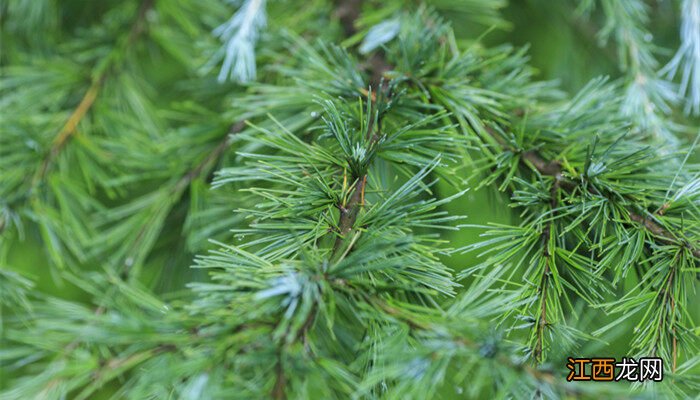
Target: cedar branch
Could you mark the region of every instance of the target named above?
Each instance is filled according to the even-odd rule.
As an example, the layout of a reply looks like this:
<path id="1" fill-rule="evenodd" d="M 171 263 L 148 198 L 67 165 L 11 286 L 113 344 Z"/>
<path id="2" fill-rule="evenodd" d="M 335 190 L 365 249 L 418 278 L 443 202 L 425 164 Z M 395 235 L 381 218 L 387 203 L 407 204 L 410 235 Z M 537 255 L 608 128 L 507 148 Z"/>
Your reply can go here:
<path id="1" fill-rule="evenodd" d="M 536 326 L 536 333 L 537 341 L 534 354 L 536 363 L 542 362 L 543 342 L 544 331 L 548 324 L 546 313 L 547 288 L 549 283 L 550 265 L 552 256 L 549 251 L 548 242 L 551 236 L 552 220 L 549 220 L 546 225 L 541 236 L 543 244 L 545 261 L 545 267 L 541 277 L 540 290 L 540 316 Z M 555 213 L 558 203 L 558 193 L 562 179 L 561 170 L 555 174 L 555 179 L 550 190 L 550 208 L 552 213 Z M 552 163 L 546 163 L 543 168 L 551 168 Z"/>
<path id="2" fill-rule="evenodd" d="M 44 179 L 55 159 L 65 146 L 68 141 L 77 131 L 77 126 L 87 114 L 92 107 L 111 68 L 107 67 L 95 78 L 90 86 L 85 93 L 80 102 L 56 136 L 53 141 L 47 156 L 42 162 L 32 180 L 32 187 L 35 187 L 40 181 Z M 134 42 L 145 29 L 144 27 L 146 14 L 153 6 L 155 0 L 144 0 L 138 10 L 136 19 L 128 35 L 127 46 Z"/>
<path id="3" fill-rule="evenodd" d="M 563 179 L 561 164 L 556 161 L 547 161 L 534 151 L 523 152 L 521 160 L 530 164 L 541 174 L 554 177 L 559 182 L 568 187 L 573 187 L 576 183 Z M 633 210 L 628 209 L 629 216 L 631 220 L 640 224 L 662 243 L 667 244 L 675 245 L 679 244 L 679 240 L 676 236 L 658 223 L 649 218 L 638 213 Z M 681 242 L 681 244 L 687 247 L 696 258 L 700 259 L 700 248 L 686 242 Z"/>
<path id="4" fill-rule="evenodd" d="M 532 164 L 541 174 L 554 177 L 560 187 L 569 188 L 575 187 L 576 184 L 563 178 L 561 164 L 555 160 L 546 160 L 534 151 L 527 151 L 522 153 L 521 162 Z M 652 233 L 655 238 L 664 244 L 680 244 L 676 236 L 655 221 L 632 210 L 628 209 L 629 216 L 631 220 L 640 224 L 647 230 Z M 374 79 L 383 75 L 387 71 L 393 68 L 386 60 L 382 52 L 378 52 L 373 55 L 370 65 L 370 72 Z M 686 242 L 681 243 L 686 246 L 696 258 L 700 259 L 700 247 Z M 504 149 L 508 147 L 493 129 L 487 127 L 486 130 Z M 664 210 L 663 206 L 660 210 Z"/>
<path id="5" fill-rule="evenodd" d="M 206 173 L 208 175 L 224 153 L 231 144 L 231 135 L 239 133 L 245 128 L 245 121 L 238 121 L 231 126 L 225 137 L 211 152 L 206 155 L 202 161 L 197 164 L 180 178 L 175 184 L 170 191 L 170 196 L 179 200 L 188 186 L 196 179 Z M 140 242 L 148 227 L 145 223 L 136 235 L 137 239 L 133 242 L 133 246 Z M 125 269 L 122 272 L 122 278 L 127 279 L 129 273 L 130 267 L 125 265 Z"/>

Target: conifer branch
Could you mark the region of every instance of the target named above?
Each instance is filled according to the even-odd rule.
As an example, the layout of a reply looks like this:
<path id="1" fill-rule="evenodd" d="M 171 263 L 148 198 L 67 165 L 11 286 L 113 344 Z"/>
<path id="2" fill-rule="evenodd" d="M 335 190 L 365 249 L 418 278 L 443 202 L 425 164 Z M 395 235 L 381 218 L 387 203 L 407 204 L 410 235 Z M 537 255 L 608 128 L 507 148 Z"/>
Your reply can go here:
<path id="1" fill-rule="evenodd" d="M 367 174 L 365 170 L 362 175 L 353 176 L 353 188 L 349 198 L 346 204 L 338 204 L 338 208 L 340 212 L 338 227 L 340 236 L 336 240 L 333 250 L 333 257 L 339 255 L 345 241 L 349 236 L 353 229 L 361 208 L 364 207 L 364 199 L 367 180 Z M 374 131 L 378 130 L 381 125 L 381 115 L 377 115 L 377 120 L 370 119 L 370 124 L 367 128 L 366 138 L 370 147 L 375 145 L 380 133 Z M 374 93 L 370 93 L 367 100 L 369 105 L 368 110 L 371 114 L 376 108 L 376 97 L 373 97 Z M 342 254 L 345 255 L 348 249 Z"/>
<path id="2" fill-rule="evenodd" d="M 51 165 L 68 141 L 76 132 L 78 125 L 87 114 L 92 107 L 104 83 L 118 58 L 109 53 L 108 58 L 109 60 L 107 64 L 101 67 L 99 74 L 93 80 L 93 82 L 85 93 L 80 102 L 56 136 L 53 141 L 47 156 L 44 159 L 34 175 L 32 182 L 32 187 L 36 187 L 37 184 L 44 179 Z M 140 36 L 145 29 L 145 22 L 147 13 L 154 5 L 155 0 L 143 0 L 137 12 L 135 20 L 124 44 L 124 48 L 118 51 L 122 51 L 131 46 L 136 39 Z"/>
<path id="3" fill-rule="evenodd" d="M 671 111 L 671 104 L 678 103 L 678 97 L 669 83 L 658 76 L 658 62 L 654 54 L 658 51 L 652 42 L 653 36 L 646 27 L 650 19 L 648 6 L 644 1 L 634 0 L 625 1 L 597 0 L 582 3 L 582 11 L 594 9 L 596 3 L 600 3 L 606 21 L 598 36 L 603 43 L 613 36 L 617 44 L 618 63 L 621 70 L 626 73 L 626 96 L 621 108 L 622 113 L 632 118 L 641 134 L 649 134 L 660 143 L 670 143 L 675 145 L 678 141 L 674 132 L 678 128 L 667 116 Z"/>
<path id="4" fill-rule="evenodd" d="M 218 163 L 220 159 L 228 149 L 232 140 L 232 135 L 239 133 L 245 128 L 245 121 L 238 121 L 232 125 L 225 135 L 224 139 L 219 142 L 209 153 L 205 155 L 201 161 L 194 166 L 177 180 L 173 186 L 168 191 L 168 198 L 172 199 L 171 203 L 160 205 L 163 207 L 171 207 L 179 201 L 187 188 L 191 185 L 194 180 L 211 174 L 212 170 Z M 132 253 L 135 247 L 139 245 L 148 228 L 150 228 L 149 224 L 144 224 L 136 234 L 136 240 L 132 242 L 132 247 L 128 253 Z M 129 274 L 134 263 L 125 263 L 121 272 L 122 279 L 126 279 L 133 276 Z"/>
<path id="5" fill-rule="evenodd" d="M 556 211 L 558 207 L 558 191 L 562 188 L 571 193 L 581 185 L 577 182 L 570 180 L 564 176 L 561 163 L 556 160 L 547 160 L 543 158 L 534 150 L 520 152 L 520 162 L 524 167 L 533 166 L 541 175 L 553 177 L 553 181 L 550 191 L 550 209 L 552 213 L 547 222 L 542 234 L 544 267 L 538 292 L 540 298 L 539 311 L 539 317 L 535 322 L 535 345 L 533 353 L 535 361 L 539 363 L 543 361 L 542 356 L 544 345 L 543 341 L 544 331 L 548 325 L 546 299 L 549 280 L 551 256 L 548 243 Z M 686 240 L 679 239 L 659 224 L 646 217 L 643 217 L 635 211 L 633 207 L 627 206 L 630 220 L 640 223 L 660 244 L 667 244 L 680 245 L 689 249 L 694 256 L 700 259 L 700 249 L 694 246 Z M 486 127 L 485 132 L 501 147 L 502 151 L 508 151 L 519 153 L 517 149 L 513 150 L 494 129 Z M 373 56 L 381 60 L 378 64 L 382 70 L 387 63 L 382 53 L 378 52 Z M 591 185 L 585 188 L 592 194 L 600 195 L 595 187 Z M 672 340 L 675 365 L 676 342 L 674 327 Z"/>
<path id="6" fill-rule="evenodd" d="M 696 258 L 700 259 L 700 249 L 687 241 L 678 237 L 648 217 L 641 215 L 629 207 L 628 209 L 629 216 L 631 220 L 640 224 L 647 230 L 662 244 L 680 245 L 689 249 Z M 547 161 L 533 151 L 522 152 L 522 160 L 527 163 L 530 163 L 541 175 L 553 177 L 561 186 L 571 190 L 579 185 L 575 182 L 563 177 L 561 165 L 557 160 Z M 598 194 L 593 187 L 588 188 L 591 193 Z"/>
<path id="7" fill-rule="evenodd" d="M 14 104 L 16 110 L 35 102 L 39 122 L 13 118 L 9 152 L 0 150 L 0 168 L 12 164 L 12 150 L 22 166 L 1 174 L 0 197 L 31 184 L 47 188 L 24 213 L 39 228 L 52 260 L 67 257 L 70 268 L 54 272 L 90 297 L 89 305 L 50 296 L 17 279 L 0 280 L 0 305 L 11 312 L 0 321 L 1 373 L 10 372 L 0 396 L 9 400 L 108 397 L 246 398 L 423 399 L 453 388 L 459 397 L 627 398 L 642 392 L 642 388 L 565 382 L 561 356 L 575 347 L 587 356 L 588 317 L 632 334 L 629 347 L 635 357 L 660 355 L 671 367 L 654 392 L 680 398 L 694 392 L 694 335 L 689 293 L 694 289 L 698 258 L 697 235 L 698 166 L 682 161 L 675 177 L 661 164 L 672 159 L 645 147 L 647 137 L 620 140 L 630 118 L 619 117 L 621 87 L 596 80 L 569 101 L 552 84 L 536 81 L 525 50 L 483 46 L 478 40 L 463 52 L 458 48 L 470 39 L 423 6 L 415 13 L 399 10 L 397 3 L 378 4 L 355 0 L 337 1 L 332 15 L 281 13 L 277 2 L 251 1 L 214 33 L 226 42 L 242 20 L 247 59 L 229 51 L 222 70 L 266 63 L 255 85 L 220 85 L 189 58 L 203 45 L 226 50 L 205 41 L 221 11 L 221 4 L 200 0 L 158 3 L 157 18 L 150 18 L 153 0 L 142 2 L 129 36 L 122 31 L 133 19 L 134 3 L 108 8 L 98 41 L 69 38 L 84 60 L 110 52 L 93 71 L 94 81 L 57 136 L 37 135 L 37 146 L 24 142 L 24 132 L 65 119 L 61 106 L 70 98 L 81 75 L 73 72 L 39 88 L 62 88 L 50 102 L 38 103 L 34 86 Z M 499 225 L 459 250 L 447 247 L 466 237 L 441 235 L 465 227 L 451 210 L 474 176 L 508 194 L 510 207 L 521 210 L 517 226 Z M 157 275 L 161 258 L 188 256 L 210 237 L 211 251 L 195 258 L 193 267 L 209 278 L 179 269 L 173 286 Z M 147 24 L 159 66 L 117 53 L 141 36 Z M 455 19 L 481 12 L 492 22 L 498 7 L 493 1 L 475 0 L 455 11 Z M 260 52 L 252 48 L 267 17 L 273 26 L 292 29 L 290 46 L 279 46 L 276 29 L 267 33 Z M 450 254 L 477 249 L 488 258 L 466 269 Z M 89 116 L 103 136 L 78 138 L 78 130 Z M 24 81 L 19 78 L 0 81 L 3 96 Z M 151 78 L 173 60 L 180 60 L 166 71 L 167 84 Z M 154 85 L 159 97 L 144 96 L 140 79 Z M 308 33 L 323 32 L 329 42 L 307 43 Z M 644 314 L 639 323 L 619 324 L 640 309 Z M 345 36 L 323 25 L 329 18 L 337 20 Z M 43 169 L 36 184 L 21 171 Z M 4 248 L 0 249 L 0 278 L 6 274 Z M 101 97 L 114 88 L 114 102 L 102 104 Z M 129 71 L 113 82 L 122 61 Z M 0 225 L 13 222 L 0 207 Z M 453 185 L 457 194 L 443 198 L 446 185 Z M 40 144 L 49 142 L 52 150 L 43 157 Z M 227 157 L 235 140 L 237 158 Z M 618 318 L 596 314 L 601 307 Z M 188 281 L 187 290 L 168 290 Z M 104 154 L 117 161 L 101 163 Z"/>
<path id="8" fill-rule="evenodd" d="M 552 255 L 549 249 L 549 243 L 551 239 L 553 222 L 550 219 L 546 224 L 542 234 L 542 241 L 543 255 L 545 262 L 544 270 L 543 270 L 539 289 L 540 303 L 540 315 L 536 323 L 535 333 L 536 337 L 536 346 L 534 352 L 534 358 L 537 363 L 541 363 L 543 360 L 544 342 L 543 344 L 545 330 L 548 326 L 547 317 L 547 293 L 551 271 L 550 266 Z M 550 212 L 554 215 L 558 206 L 558 200 L 560 184 L 562 179 L 561 172 L 554 175 L 554 179 L 550 191 Z M 549 168 L 550 164 L 545 164 L 543 168 Z"/>
<path id="9" fill-rule="evenodd" d="M 672 342 L 672 350 L 671 354 L 672 360 L 672 371 L 675 372 L 677 367 L 677 340 L 676 336 L 675 309 L 675 301 L 672 292 L 672 288 L 677 267 L 674 265 L 670 270 L 664 286 L 659 292 L 659 296 L 662 297 L 662 308 L 664 311 L 659 318 L 666 320 L 670 318 L 671 330 L 670 334 Z M 662 336 L 666 332 L 658 332 L 656 341 L 653 346 L 654 353 L 658 355 L 658 348 L 661 343 Z M 660 320 L 657 326 L 660 331 L 663 327 L 663 324 Z M 671 310 L 667 313 L 665 311 L 667 310 Z"/>
<path id="10" fill-rule="evenodd" d="M 32 186 L 36 186 L 45 176 L 48 171 L 49 167 L 53 162 L 67 141 L 76 131 L 77 126 L 82 119 L 87 113 L 92 106 L 97 96 L 103 81 L 106 75 L 106 70 L 98 78 L 88 89 L 78 106 L 73 112 L 54 140 L 47 156 L 43 161 L 33 179 Z"/>
<path id="11" fill-rule="evenodd" d="M 533 352 L 533 358 L 536 363 L 543 362 L 544 340 L 545 330 L 549 323 L 547 317 L 547 289 L 549 285 L 550 266 L 552 254 L 549 254 L 549 243 L 552 227 L 558 207 L 558 191 L 563 188 L 570 192 L 579 187 L 579 183 L 568 179 L 564 176 L 561 163 L 556 160 L 547 160 L 543 158 L 534 150 L 530 150 L 522 152 L 517 149 L 513 149 L 494 129 L 486 126 L 484 130 L 486 137 L 481 137 L 485 145 L 487 139 L 497 143 L 501 151 L 508 151 L 520 154 L 520 164 L 526 167 L 533 166 L 542 176 L 549 176 L 553 178 L 553 182 L 550 188 L 549 197 L 549 205 L 551 214 L 546 222 L 541 236 L 542 240 L 544 265 L 539 286 L 538 294 L 540 299 L 538 310 L 539 316 L 534 322 L 534 334 L 535 340 Z M 659 225 L 646 219 L 642 219 L 634 210 L 627 208 L 632 221 L 644 221 L 643 226 L 652 233 L 655 239 L 664 244 L 679 244 L 672 234 Z M 382 52 L 377 52 L 372 56 L 379 60 L 373 63 L 383 70 L 394 69 L 386 66 L 389 64 Z M 680 244 L 690 249 L 693 254 L 697 257 L 700 251 L 685 241 Z M 600 195 L 595 187 L 591 185 L 585 188 L 594 195 Z M 370 70 L 370 75 L 377 76 L 377 71 Z M 480 130 L 473 128 L 476 132 Z"/>
<path id="12" fill-rule="evenodd" d="M 524 166 L 532 165 L 541 175 L 553 177 L 556 184 L 557 188 L 561 187 L 571 191 L 578 187 L 579 183 L 566 178 L 562 174 L 562 166 L 560 162 L 556 160 L 547 160 L 541 157 L 536 151 L 528 150 L 521 153 L 521 161 Z M 648 217 L 640 214 L 632 208 L 627 208 L 630 219 L 640 224 L 653 235 L 653 237 L 663 244 L 681 245 L 689 249 L 696 258 L 700 259 L 700 248 L 685 240 L 681 239 Z M 487 127 L 486 132 L 500 144 L 504 150 L 518 152 L 517 150 L 511 149 L 493 129 Z M 593 194 L 599 195 L 595 188 L 590 186 L 586 189 Z M 664 210 L 662 206 L 659 210 Z"/>

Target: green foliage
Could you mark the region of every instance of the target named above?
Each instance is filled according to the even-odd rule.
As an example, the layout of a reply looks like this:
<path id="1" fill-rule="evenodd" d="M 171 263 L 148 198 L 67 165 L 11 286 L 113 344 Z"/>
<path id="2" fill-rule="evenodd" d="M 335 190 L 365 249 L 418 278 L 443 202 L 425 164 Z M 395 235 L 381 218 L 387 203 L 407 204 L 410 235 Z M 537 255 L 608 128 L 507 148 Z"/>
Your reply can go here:
<path id="1" fill-rule="evenodd" d="M 656 74 L 661 53 L 648 41 L 649 6 L 642 2 L 587 1 L 579 8 L 602 27 L 598 38 L 615 40 L 623 79 L 596 78 L 569 97 L 555 83 L 539 80 L 525 49 L 503 44 L 488 46 L 484 31 L 511 26 L 497 12 L 505 3 L 477 0 L 406 6 L 401 2 L 314 1 L 308 10 L 289 13 L 289 2 L 242 1 L 236 10 L 220 1 L 34 2 L 15 0 L 1 6 L 3 23 L 2 129 L 0 133 L 0 396 L 4 399 L 174 398 L 195 399 L 218 398 L 685 398 L 700 390 L 696 296 L 700 257 L 700 166 L 697 162 L 697 120 L 678 115 L 673 85 Z M 658 356 L 666 360 L 665 381 L 642 384 L 566 382 L 566 356 Z M 482 210 L 468 207 L 470 191 L 487 192 L 514 214 L 510 223 L 466 224 L 457 208 L 472 216 Z M 20 259 L 40 254 L 39 279 L 29 278 Z M 479 30 L 467 34 L 445 17 L 471 21 Z M 57 293 L 51 282 L 80 294 Z M 472 257 L 468 263 L 455 262 L 462 253 Z M 475 230 L 481 239 L 462 240 Z M 22 251 L 25 242 L 39 248 Z"/>

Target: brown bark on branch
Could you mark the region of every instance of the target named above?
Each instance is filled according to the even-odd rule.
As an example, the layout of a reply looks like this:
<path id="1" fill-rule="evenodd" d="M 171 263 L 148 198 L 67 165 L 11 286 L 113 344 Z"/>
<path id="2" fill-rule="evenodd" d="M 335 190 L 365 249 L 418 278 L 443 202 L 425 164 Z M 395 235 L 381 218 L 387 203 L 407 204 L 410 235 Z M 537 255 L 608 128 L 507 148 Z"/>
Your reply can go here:
<path id="1" fill-rule="evenodd" d="M 335 2 L 337 5 L 335 13 L 339 19 L 345 35 L 347 37 L 351 37 L 356 33 L 355 22 L 359 16 L 361 11 L 362 0 L 343 0 Z"/>

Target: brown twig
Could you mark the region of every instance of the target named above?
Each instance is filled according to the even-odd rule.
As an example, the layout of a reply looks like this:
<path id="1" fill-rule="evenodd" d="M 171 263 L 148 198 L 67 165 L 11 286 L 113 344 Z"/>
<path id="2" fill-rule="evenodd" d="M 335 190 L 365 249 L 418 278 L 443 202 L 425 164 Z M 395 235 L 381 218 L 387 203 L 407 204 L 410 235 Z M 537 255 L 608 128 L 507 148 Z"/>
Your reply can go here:
<path id="1" fill-rule="evenodd" d="M 277 357 L 278 359 L 275 365 L 275 372 L 276 376 L 275 378 L 275 382 L 272 393 L 272 397 L 277 400 L 283 400 L 287 398 L 285 390 L 286 382 L 286 377 L 284 373 L 284 369 L 282 365 L 282 354 L 280 349 L 277 353 Z"/>
<path id="2" fill-rule="evenodd" d="M 339 254 L 343 246 L 345 240 L 353 228 L 360 210 L 363 204 L 363 194 L 365 190 L 366 180 L 366 175 L 356 180 L 353 189 L 347 204 L 338 206 L 340 213 L 340 217 L 338 227 L 340 236 L 336 239 L 333 250 L 333 254 L 335 255 Z"/>
<path id="3" fill-rule="evenodd" d="M 145 25 L 147 13 L 154 7 L 156 0 L 144 0 L 141 4 L 137 12 L 137 16 L 136 21 L 133 26 L 129 34 L 128 39 L 128 44 L 132 44 L 145 30 L 146 24 Z"/>
<path id="4" fill-rule="evenodd" d="M 660 331 L 663 320 L 666 321 L 670 314 L 672 327 L 671 331 L 672 339 L 672 372 L 676 373 L 677 361 L 677 342 L 675 320 L 675 301 L 673 295 L 671 294 L 671 290 L 674 284 L 674 280 L 676 271 L 676 267 L 673 267 L 670 271 L 664 287 L 663 289 L 659 291 L 658 295 L 661 299 L 661 307 L 662 312 L 659 317 L 658 326 Z M 654 344 L 654 352 L 656 352 L 659 343 L 661 339 L 661 333 L 659 332 Z M 667 304 L 670 304 L 670 313 L 665 313 L 668 309 Z"/>
<path id="5" fill-rule="evenodd" d="M 532 151 L 527 151 L 522 154 L 522 158 L 527 161 L 534 165 L 537 170 L 543 175 L 553 176 L 557 177 L 561 177 L 562 170 L 561 165 L 558 161 L 547 161 L 540 157 L 536 152 Z"/>
<path id="6" fill-rule="evenodd" d="M 103 73 L 89 88 L 84 95 L 81 101 L 54 139 L 51 146 L 48 156 L 44 159 L 33 180 L 34 187 L 40 180 L 44 178 L 49 168 L 68 140 L 76 131 L 77 126 L 92 106 L 96 98 L 106 74 Z"/>
<path id="7" fill-rule="evenodd" d="M 345 36 L 350 37 L 357 33 L 355 23 L 361 12 L 363 0 L 337 0 L 335 14 L 339 20 Z M 370 85 L 375 92 L 374 95 L 381 84 L 384 73 L 392 69 L 392 66 L 387 63 L 381 51 L 372 55 L 367 62 L 366 68 L 370 71 Z M 360 88 L 361 92 L 367 88 Z"/>
<path id="8" fill-rule="evenodd" d="M 371 56 L 369 60 L 370 80 L 370 86 L 376 90 L 380 88 L 385 82 L 384 80 L 385 74 L 393 69 L 391 65 L 387 63 L 385 58 L 383 55 L 383 50 L 380 50 Z"/>
<path id="9" fill-rule="evenodd" d="M 548 324 L 546 314 L 547 287 L 549 283 L 550 265 L 552 255 L 550 254 L 549 249 L 548 242 L 551 236 L 552 221 L 550 220 L 546 225 L 541 236 L 543 244 L 545 261 L 545 267 L 542 275 L 540 287 L 540 317 L 537 323 L 536 330 L 537 342 L 534 354 L 536 362 L 542 362 L 544 331 Z M 553 173 L 555 178 L 550 191 L 550 208 L 552 213 L 555 213 L 558 203 L 558 196 L 561 183 L 563 179 L 559 164 L 551 162 L 545 164 L 542 159 L 535 161 L 540 165 L 543 170 L 549 170 Z"/>
<path id="10" fill-rule="evenodd" d="M 542 274 L 540 288 L 540 317 L 536 323 L 536 346 L 534 352 L 534 358 L 537 363 L 542 362 L 542 357 L 544 345 L 543 342 L 544 330 L 547 325 L 546 310 L 546 302 L 548 282 L 550 270 L 549 263 L 550 257 L 547 250 L 546 251 L 547 245 L 545 242 L 545 268 Z"/>
<path id="11" fill-rule="evenodd" d="M 359 16 L 361 11 L 362 0 L 341 0 L 336 2 L 337 4 L 335 14 L 339 19 L 345 35 L 347 37 L 353 36 L 356 33 L 355 22 Z"/>
<path id="12" fill-rule="evenodd" d="M 174 192 L 178 192 L 187 186 L 204 172 L 208 172 L 217 162 L 222 155 L 227 150 L 231 143 L 231 135 L 239 133 L 245 128 L 245 121 L 238 121 L 232 125 L 225 137 L 203 160 L 192 169 L 184 175 L 183 175 L 174 188 Z"/>

